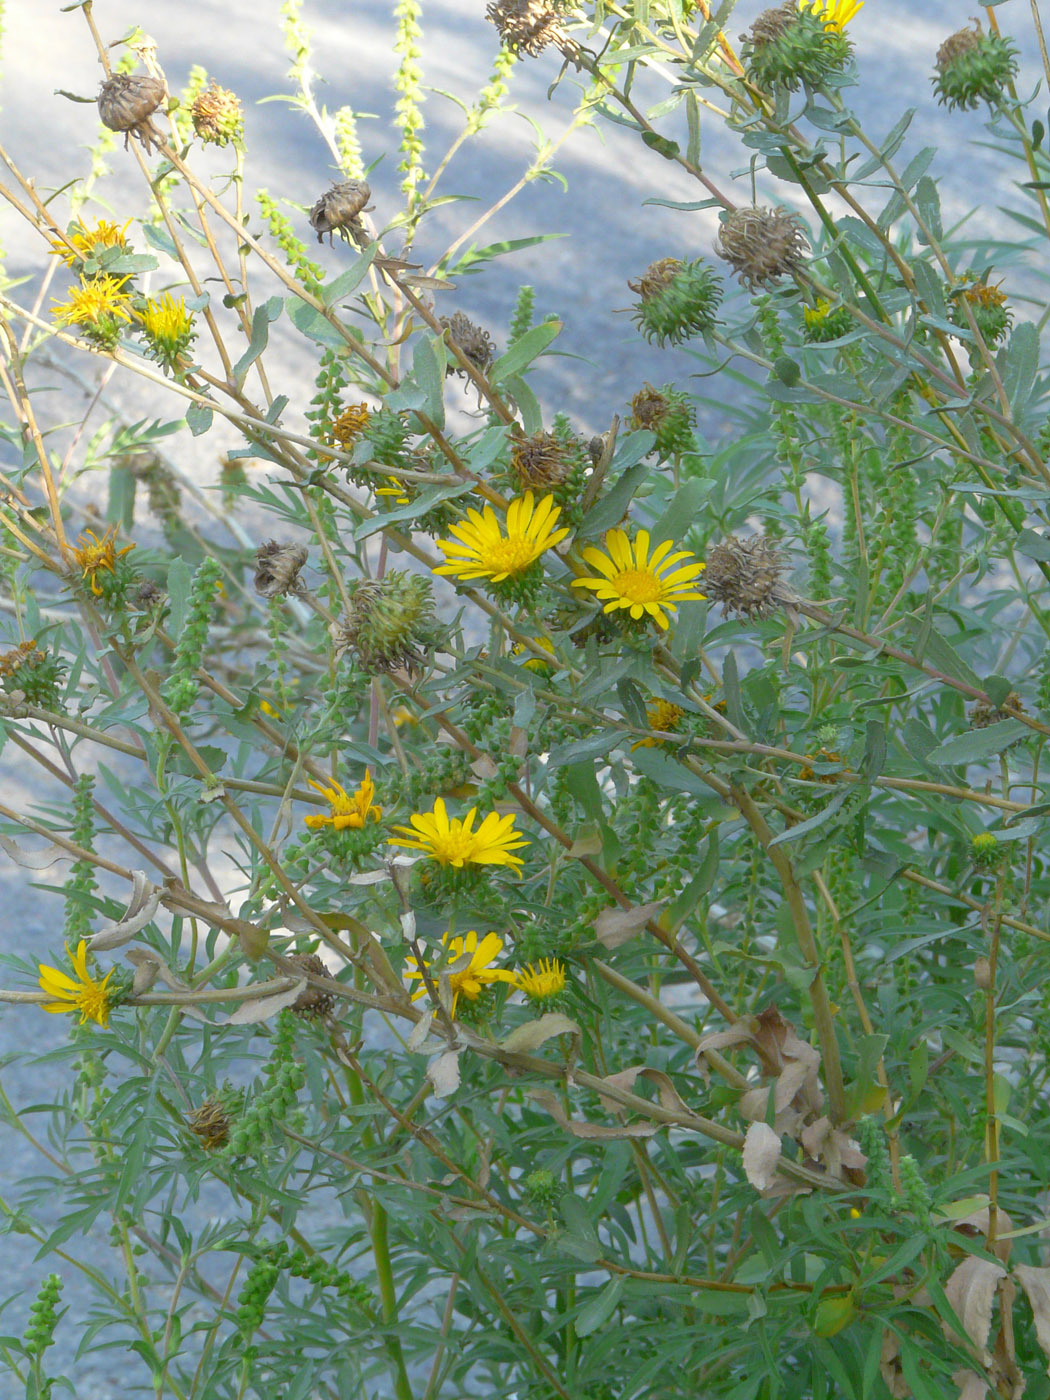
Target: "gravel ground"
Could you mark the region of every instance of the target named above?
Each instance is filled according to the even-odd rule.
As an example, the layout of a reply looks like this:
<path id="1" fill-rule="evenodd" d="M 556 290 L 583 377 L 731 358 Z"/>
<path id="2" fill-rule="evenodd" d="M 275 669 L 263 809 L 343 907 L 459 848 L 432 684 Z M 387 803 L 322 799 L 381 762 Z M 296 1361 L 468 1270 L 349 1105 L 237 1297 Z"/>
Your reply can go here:
<path id="1" fill-rule="evenodd" d="M 463 278 L 453 302 L 502 338 L 518 283 L 535 285 L 538 311 L 566 315 L 561 352 L 537 380 L 546 406 L 565 409 L 583 431 L 601 430 L 644 378 L 657 383 L 683 372 L 679 358 L 640 346 L 626 317 L 611 310 L 629 304 L 626 282 L 656 257 L 709 252 L 716 224 L 712 213 L 681 213 L 645 203 L 650 198 L 693 200 L 699 193 L 686 176 L 617 127 L 604 126 L 576 137 L 554 163 L 569 183 L 535 182 L 480 235 L 481 243 L 556 231 L 563 237 L 495 264 L 485 276 Z M 333 175 L 328 151 L 306 118 L 280 102 L 256 106 L 259 98 L 287 89 L 277 0 L 178 0 L 96 0 L 95 17 L 107 41 L 139 23 L 152 34 L 172 89 L 179 88 L 196 62 L 245 100 L 250 167 L 247 184 L 310 205 Z M 994 152 L 975 150 L 954 161 L 950 154 L 984 133 L 982 113 L 949 115 L 932 102 L 929 77 L 937 46 L 974 9 L 955 0 L 926 0 L 919 17 L 913 0 L 870 0 L 851 27 L 862 77 L 860 114 L 872 136 L 883 137 L 906 105 L 919 108 L 901 163 L 922 144 L 937 145 L 946 225 L 969 215 L 972 237 L 1011 236 L 1012 226 L 998 206 L 1019 201 L 998 176 Z M 92 96 L 98 85 L 97 65 L 79 13 L 61 13 L 56 0 L 7 0 L 3 62 L 4 145 L 44 194 L 80 173 L 95 126 L 94 110 L 56 97 L 55 88 Z M 351 8 L 342 0 L 311 0 L 306 14 L 327 80 L 318 97 L 332 110 L 345 103 L 379 116 L 360 125 L 367 160 L 390 141 L 392 6 L 371 1 Z M 572 74 L 548 102 L 546 93 L 559 65 L 550 52 L 527 65 L 518 92 L 519 115 L 495 124 L 455 159 L 446 188 L 482 201 L 497 198 L 530 158 L 533 118 L 554 138 L 563 130 L 571 107 Z M 447 0 L 426 5 L 424 49 L 431 86 L 469 95 L 484 82 L 495 46 L 494 30 L 481 19 L 482 0 Z M 8 916 L 0 923 L 0 951 L 32 956 L 56 954 L 55 909 L 33 886 L 48 879 L 2 861 L 0 867 Z M 141 1367 L 122 1364 L 117 1351 L 75 1361 L 61 1329 L 53 1356 L 73 1379 L 80 1400 L 115 1400 L 140 1383 Z M 23 1236 L 0 1236 L 0 1295 L 16 1299 L 0 1320 L 0 1331 L 21 1330 L 27 1304 L 45 1269 Z M 66 1023 L 17 1008 L 0 1008 L 0 1056 L 22 1049 L 30 1029 L 35 1051 L 61 1042 Z M 704 130 L 704 163 L 741 202 L 748 199 L 748 177 L 728 178 L 743 162 L 713 119 Z M 39 782 L 10 745 L 0 758 L 3 801 L 23 810 L 44 799 Z M 40 1169 L 40 1158 L 8 1130 L 0 1173 L 0 1196 L 16 1201 L 20 1183 Z M 118 219 L 143 206 L 132 158 L 117 150 L 106 190 Z M 426 105 L 428 161 L 442 151 L 458 130 L 458 109 L 436 94 Z M 447 205 L 417 250 L 429 259 L 485 205 Z M 13 272 L 31 272 L 40 262 L 6 208 L 0 212 L 0 234 Z M 48 1099 L 48 1084 L 14 1066 L 3 1073 L 4 1090 L 19 1105 Z M 395 205 L 397 174 L 387 160 L 372 177 L 378 221 Z M 1025 7 L 1016 7 L 1026 89 L 1041 75 Z M 305 357 L 289 343 L 285 391 L 308 396 Z M 181 443 L 178 450 L 204 474 L 214 470 L 215 445 Z M 63 1301 L 82 1320 L 91 1298 L 70 1269 Z M 731 27 L 734 35 L 745 29 L 763 5 L 743 0 Z M 124 385 L 114 385 L 115 400 L 148 412 Z M 346 254 L 340 247 L 317 254 L 335 267 Z M 105 1238 L 85 1246 L 95 1260 L 105 1260 Z M 667 93 L 656 83 L 647 91 L 654 102 Z M 1015 16 L 1005 7 L 997 11 L 1005 27 Z M 16 1393 L 0 1379 L 0 1398 Z"/>

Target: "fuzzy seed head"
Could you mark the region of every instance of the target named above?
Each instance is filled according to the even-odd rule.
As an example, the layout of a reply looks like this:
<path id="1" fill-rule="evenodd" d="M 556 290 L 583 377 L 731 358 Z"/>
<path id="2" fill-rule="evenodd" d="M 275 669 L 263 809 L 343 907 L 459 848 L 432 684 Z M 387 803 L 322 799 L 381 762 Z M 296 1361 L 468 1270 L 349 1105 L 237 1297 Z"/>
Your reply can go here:
<path id="1" fill-rule="evenodd" d="M 131 134 L 136 135 L 142 142 L 148 153 L 151 149 L 151 142 L 158 140 L 160 136 L 150 119 L 165 100 L 166 90 L 162 80 L 145 74 L 133 75 L 118 73 L 113 75 L 102 84 L 97 101 L 101 121 L 109 130 L 125 133 L 125 149 Z"/>
<path id="2" fill-rule="evenodd" d="M 550 44 L 564 50 L 570 43 L 562 25 L 567 10 L 564 5 L 546 0 L 494 0 L 486 9 L 486 18 L 496 25 L 503 47 L 516 54 L 537 55 Z"/>
<path id="3" fill-rule="evenodd" d="M 550 491 L 564 483 L 578 460 L 578 450 L 575 444 L 559 437 L 553 433 L 540 431 L 513 442 L 510 466 L 515 479 L 523 490 Z"/>
<path id="4" fill-rule="evenodd" d="M 783 276 L 793 274 L 800 269 L 809 246 L 799 216 L 778 205 L 777 209 L 753 207 L 737 209 L 728 215 L 720 228 L 715 251 L 727 262 L 749 291 L 770 286 Z"/>
<path id="5" fill-rule="evenodd" d="M 224 147 L 231 141 L 239 141 L 243 135 L 243 115 L 240 101 L 232 92 L 212 82 L 207 89 L 199 93 L 191 108 L 191 118 L 195 132 L 202 142 Z"/>
<path id="6" fill-rule="evenodd" d="M 218 1097 L 211 1096 L 201 1105 L 187 1115 L 186 1122 L 190 1130 L 197 1138 L 204 1149 L 209 1151 L 224 1147 L 229 1138 L 231 1122 L 226 1108 Z"/>
<path id="7" fill-rule="evenodd" d="M 486 331 L 472 322 L 464 313 L 457 311 L 450 317 L 441 317 L 440 322 L 446 340 L 450 345 L 454 344 L 467 359 L 483 374 L 494 360 L 495 352 L 492 340 Z M 467 378 L 466 371 L 452 359 L 447 366 L 447 374 L 460 374 Z"/>
<path id="8" fill-rule="evenodd" d="M 329 1016 L 336 1003 L 336 998 L 334 994 L 324 989 L 315 987 L 308 984 L 300 993 L 290 1008 L 293 1014 L 305 1019 L 318 1019 Z M 330 975 L 322 960 L 315 954 L 289 954 L 288 959 L 298 970 L 320 977 L 326 977 Z"/>
<path id="9" fill-rule="evenodd" d="M 298 575 L 308 559 L 308 549 L 301 545 L 281 544 L 271 539 L 258 547 L 254 587 L 257 593 L 266 598 L 285 597 L 290 593 L 301 594 L 306 590 Z"/>
<path id="10" fill-rule="evenodd" d="M 708 597 L 719 602 L 727 616 L 737 615 L 751 619 L 761 619 L 771 616 L 779 606 L 799 601 L 796 594 L 783 582 L 784 563 L 773 545 L 761 535 L 743 539 L 733 536 L 709 550 L 704 578 L 704 590 Z"/>
<path id="11" fill-rule="evenodd" d="M 369 185 L 363 180 L 350 180 L 335 185 L 317 200 L 310 212 L 309 221 L 321 243 L 326 234 L 333 238 L 337 231 L 344 240 L 363 246 L 368 242 L 368 234 L 360 218 L 361 214 L 373 207 L 369 203 L 371 192 Z"/>

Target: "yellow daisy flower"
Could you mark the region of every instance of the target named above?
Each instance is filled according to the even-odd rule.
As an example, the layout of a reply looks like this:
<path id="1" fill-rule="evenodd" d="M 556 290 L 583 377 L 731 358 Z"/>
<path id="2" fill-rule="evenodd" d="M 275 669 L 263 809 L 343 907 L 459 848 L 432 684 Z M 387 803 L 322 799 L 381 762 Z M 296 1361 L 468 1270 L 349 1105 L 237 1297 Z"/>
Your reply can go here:
<path id="1" fill-rule="evenodd" d="M 351 797 L 334 778 L 328 788 L 312 779 L 308 779 L 309 784 L 324 796 L 332 809 L 328 815 L 317 814 L 307 815 L 304 819 L 305 824 L 314 831 L 330 824 L 335 830 L 364 828 L 369 817 L 377 822 L 381 819 L 382 808 L 373 804 L 375 785 L 367 768 L 364 778 Z"/>
<path id="2" fill-rule="evenodd" d="M 92 976 L 87 967 L 87 942 L 80 939 L 75 953 L 71 953 L 67 944 L 66 950 L 76 974 L 76 981 L 60 970 L 39 963 L 39 986 L 53 1001 L 43 1003 L 43 1009 L 50 1013 L 80 1013 L 80 1025 L 92 1020 L 103 1026 L 107 1026 L 111 1004 L 107 985 L 113 974 L 113 969 L 101 980 Z"/>
<path id="3" fill-rule="evenodd" d="M 124 290 L 127 279 L 104 276 L 85 281 L 70 289 L 70 300 L 64 304 L 55 304 L 52 309 L 53 316 L 63 324 L 82 326 L 92 332 L 116 330 L 120 322 L 131 322 L 131 295 Z"/>
<path id="4" fill-rule="evenodd" d="M 194 321 L 193 315 L 187 309 L 183 298 L 176 298 L 170 293 L 166 293 L 158 299 L 148 301 L 144 309 L 140 312 L 141 328 L 153 357 L 170 369 L 174 369 L 179 357 L 187 352 L 195 338 Z"/>
<path id="5" fill-rule="evenodd" d="M 48 240 L 53 251 L 70 268 L 92 256 L 111 248 L 128 249 L 125 233 L 132 222 L 129 218 L 121 228 L 106 220 L 98 220 L 95 229 L 89 229 L 78 220 L 71 226 L 64 238 Z"/>
<path id="6" fill-rule="evenodd" d="M 534 967 L 531 963 L 523 970 L 515 974 L 515 986 L 533 1001 L 545 1001 L 557 995 L 566 987 L 566 968 L 558 959 L 542 959 Z"/>
<path id="7" fill-rule="evenodd" d="M 676 731 L 685 713 L 682 708 L 669 701 L 658 698 L 648 705 L 646 711 L 647 723 L 652 730 L 664 732 L 672 732 Z M 651 738 L 645 738 L 632 745 L 632 751 L 640 748 L 660 746 L 668 741 Z"/>
<path id="8" fill-rule="evenodd" d="M 570 533 L 568 528 L 554 529 L 561 510 L 550 493 L 535 504 L 532 491 L 527 491 L 524 496 L 509 503 L 506 516 L 506 536 L 502 533 L 499 521 L 491 506 L 486 505 L 482 513 L 470 507 L 465 521 L 449 528 L 455 540 L 436 540 L 448 561 L 434 569 L 435 574 L 451 576 L 466 581 L 486 578 L 496 584 L 524 572 L 547 550 L 557 545 Z"/>
<path id="9" fill-rule="evenodd" d="M 432 813 L 412 814 L 409 827 L 398 825 L 392 829 L 400 835 L 389 838 L 389 843 L 420 851 L 441 865 L 461 869 L 468 865 L 504 865 L 521 868 L 524 860 L 511 852 L 532 843 L 521 838 L 514 825 L 514 815 L 500 816 L 494 812 L 488 814 L 477 829 L 473 829 L 477 808 L 472 806 L 465 819 L 449 818 L 443 798 L 436 798 Z"/>
<path id="10" fill-rule="evenodd" d="M 119 550 L 115 549 L 116 524 L 100 539 L 91 529 L 78 536 L 77 545 L 70 550 L 83 578 L 89 580 L 92 593 L 96 596 L 101 596 L 103 591 L 97 580 L 97 574 L 103 570 L 114 574 L 116 560 L 136 547 L 132 543 Z"/>
<path id="11" fill-rule="evenodd" d="M 705 597 L 693 584 L 705 567 L 688 549 L 670 553 L 675 548 L 672 541 L 663 541 L 649 554 L 650 537 L 648 530 L 640 530 L 632 546 L 624 530 L 613 529 L 605 537 L 606 554 L 592 545 L 583 550 L 583 558 L 601 577 L 580 577 L 571 586 L 592 589 L 608 614 L 620 609 L 629 609 L 632 620 L 640 620 L 648 613 L 663 631 L 669 626 L 665 611 L 675 612 L 679 602 Z M 693 561 L 681 565 L 682 560 Z"/>
<path id="12" fill-rule="evenodd" d="M 447 971 L 452 998 L 451 1015 L 455 1015 L 458 1000 L 461 995 L 476 1002 L 485 986 L 496 982 L 515 983 L 517 978 L 512 971 L 493 968 L 492 964 L 502 951 L 503 943 L 497 934 L 489 931 L 479 945 L 476 931 L 469 931 L 465 937 L 453 936 L 447 931 L 442 938 L 442 946 L 447 951 L 441 970 Z M 409 980 L 420 979 L 420 985 L 412 994 L 412 1000 L 417 1000 L 426 995 L 427 991 L 422 972 L 415 957 L 411 957 L 404 975 Z M 433 965 L 424 959 L 423 966 L 429 971 Z"/>
<path id="13" fill-rule="evenodd" d="M 798 0 L 799 10 L 809 10 L 824 21 L 825 28 L 841 32 L 863 6 L 865 0 Z"/>

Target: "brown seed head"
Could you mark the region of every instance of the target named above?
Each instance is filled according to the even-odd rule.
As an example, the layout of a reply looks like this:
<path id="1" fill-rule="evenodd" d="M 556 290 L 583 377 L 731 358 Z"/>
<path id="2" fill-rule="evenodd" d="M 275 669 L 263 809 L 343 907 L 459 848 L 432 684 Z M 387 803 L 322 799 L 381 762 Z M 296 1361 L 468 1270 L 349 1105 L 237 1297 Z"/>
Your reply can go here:
<path id="1" fill-rule="evenodd" d="M 497 27 L 503 46 L 515 53 L 536 56 L 547 46 L 553 44 L 564 51 L 575 49 L 561 25 L 566 13 L 564 6 L 545 0 L 495 0 L 487 6 L 486 17 Z"/>
<path id="2" fill-rule="evenodd" d="M 286 596 L 290 593 L 302 594 L 306 588 L 298 577 L 308 557 L 307 547 L 300 545 L 281 544 L 271 539 L 258 547 L 254 588 L 261 596 L 270 598 Z"/>
<path id="3" fill-rule="evenodd" d="M 779 206 L 775 209 L 752 207 L 738 209 L 729 214 L 721 226 L 716 244 L 716 252 L 730 265 L 749 291 L 770 286 L 779 278 L 799 270 L 809 246 L 798 216 Z"/>
<path id="4" fill-rule="evenodd" d="M 339 446 L 345 450 L 349 450 L 363 431 L 367 424 L 371 415 L 367 403 L 349 405 L 343 409 L 333 424 L 333 434 Z"/>
<path id="5" fill-rule="evenodd" d="M 322 242 L 324 236 L 339 232 L 340 236 L 361 246 L 368 242 L 368 234 L 360 218 L 361 214 L 372 207 L 368 202 L 371 197 L 370 187 L 365 181 L 351 180 L 335 185 L 317 200 L 310 212 L 309 221 L 318 236 L 318 242 Z"/>
<path id="6" fill-rule="evenodd" d="M 732 536 L 708 551 L 702 583 L 704 594 L 720 603 L 727 616 L 735 614 L 753 619 L 770 617 L 779 606 L 798 602 L 800 598 L 783 582 L 784 564 L 774 546 L 761 535 L 744 539 Z"/>
<path id="7" fill-rule="evenodd" d="M 1026 713 L 1025 706 L 1016 691 L 1010 691 L 1006 697 L 1001 708 L 982 700 L 976 701 L 969 712 L 970 725 L 972 729 L 984 728 L 1011 717 L 1011 710 Z"/>
<path id="8" fill-rule="evenodd" d="M 103 83 L 97 101 L 101 121 L 110 130 L 125 133 L 125 149 L 131 134 L 136 135 L 142 142 L 148 153 L 151 149 L 151 142 L 159 140 L 160 134 L 149 120 L 165 99 L 166 89 L 162 80 L 145 74 L 133 75 L 116 73 Z"/>
<path id="9" fill-rule="evenodd" d="M 493 342 L 486 331 L 472 322 L 464 313 L 457 311 L 450 317 L 439 318 L 447 343 L 455 345 L 466 358 L 481 372 L 485 372 L 495 357 Z M 447 365 L 447 374 L 461 374 L 466 378 L 466 371 L 454 360 Z"/>
<path id="10" fill-rule="evenodd" d="M 791 26 L 798 22 L 799 14 L 798 6 L 790 0 L 783 4 L 760 13 L 746 35 L 741 36 L 741 41 L 757 48 L 775 41 L 783 36 Z"/>
<path id="11" fill-rule="evenodd" d="M 190 1130 L 198 1139 L 205 1150 L 213 1150 L 223 1147 L 229 1139 L 230 1119 L 226 1109 L 218 1098 L 212 1096 L 196 1109 L 187 1115 L 186 1122 Z"/>
<path id="12" fill-rule="evenodd" d="M 241 135 L 243 128 L 241 103 L 234 93 L 212 82 L 207 89 L 199 93 L 192 106 L 191 117 L 195 132 L 202 142 L 224 146 Z"/>
<path id="13" fill-rule="evenodd" d="M 336 1004 L 336 996 L 327 990 L 306 985 L 290 1008 L 294 1014 L 307 1019 L 315 1019 L 328 1016 Z M 315 954 L 291 954 L 287 959 L 302 971 L 320 977 L 328 977 L 329 973 L 321 959 Z"/>
<path id="14" fill-rule="evenodd" d="M 510 467 L 522 488 L 548 491 L 566 481 L 578 455 L 572 444 L 561 439 L 553 433 L 540 431 L 513 442 Z"/>
<path id="15" fill-rule="evenodd" d="M 978 49 L 981 43 L 982 35 L 979 25 L 974 20 L 974 28 L 964 29 L 950 36 L 943 42 L 938 50 L 935 62 L 936 68 L 942 73 L 957 59 Z"/>

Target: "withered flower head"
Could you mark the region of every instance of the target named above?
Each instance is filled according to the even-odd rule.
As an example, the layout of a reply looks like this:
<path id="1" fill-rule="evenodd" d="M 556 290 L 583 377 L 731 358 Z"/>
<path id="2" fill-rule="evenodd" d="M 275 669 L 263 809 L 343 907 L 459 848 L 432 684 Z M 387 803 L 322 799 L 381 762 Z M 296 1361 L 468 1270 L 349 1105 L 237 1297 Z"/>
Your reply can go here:
<path id="1" fill-rule="evenodd" d="M 111 130 L 125 133 L 125 150 L 132 134 L 141 140 L 147 152 L 152 150 L 152 142 L 160 141 L 161 135 L 149 119 L 165 100 L 166 90 L 162 80 L 145 74 L 131 75 L 117 72 L 102 84 L 97 100 L 101 122 Z"/>
<path id="2" fill-rule="evenodd" d="M 696 445 L 693 430 L 695 423 L 695 408 L 688 395 L 666 384 L 660 390 L 648 383 L 633 396 L 631 403 L 631 422 L 636 427 L 653 432 L 656 438 L 655 449 L 664 458 L 669 459 L 678 454 L 694 450 Z"/>
<path id="3" fill-rule="evenodd" d="M 976 701 L 969 712 L 970 725 L 973 730 L 987 727 L 1012 717 L 1013 712 L 1026 713 L 1025 707 L 1018 693 L 1010 690 L 1001 707 L 982 700 Z"/>
<path id="4" fill-rule="evenodd" d="M 513 441 L 510 466 L 514 476 L 523 489 L 549 491 L 565 482 L 579 459 L 579 450 L 577 444 L 565 440 L 550 432 L 540 431 Z"/>
<path id="5" fill-rule="evenodd" d="M 163 604 L 166 594 L 154 581 L 144 578 L 129 597 L 129 603 L 135 608 L 141 611 L 149 611 Z"/>
<path id="6" fill-rule="evenodd" d="M 733 536 L 708 551 L 704 579 L 704 590 L 708 597 L 719 602 L 727 616 L 735 614 L 753 619 L 769 618 L 780 605 L 797 603 L 801 600 L 784 581 L 784 564 L 775 547 L 763 536 L 755 536 L 745 539 Z"/>
<path id="7" fill-rule="evenodd" d="M 243 118 L 241 104 L 235 94 L 212 81 L 208 87 L 197 95 L 191 110 L 191 118 L 195 132 L 202 142 L 224 147 L 231 141 L 239 140 L 243 134 Z"/>
<path id="8" fill-rule="evenodd" d="M 959 31 L 944 41 L 938 51 L 935 64 L 934 88 L 940 102 L 952 109 L 973 110 L 983 99 L 993 108 L 1001 101 L 1005 88 L 1017 72 L 1016 49 L 1009 40 L 994 32 L 985 34 L 975 19 L 973 28 Z"/>
<path id="9" fill-rule="evenodd" d="M 273 539 L 258 546 L 254 587 L 261 596 L 270 598 L 286 596 L 290 593 L 302 593 L 305 587 L 298 576 L 308 557 L 308 549 L 301 545 L 281 544 Z"/>
<path id="10" fill-rule="evenodd" d="M 495 0 L 486 9 L 486 18 L 496 26 L 503 46 L 516 54 L 537 55 L 551 43 L 568 55 L 575 50 L 562 25 L 568 6 L 552 0 Z"/>
<path id="11" fill-rule="evenodd" d="M 770 286 L 781 276 L 792 274 L 801 268 L 808 245 L 799 216 L 778 205 L 776 209 L 755 207 L 739 208 L 729 214 L 721 226 L 716 244 L 716 251 L 731 267 L 749 291 Z"/>
<path id="12" fill-rule="evenodd" d="M 336 998 L 334 994 L 322 988 L 317 988 L 308 984 L 299 994 L 290 1009 L 294 1014 L 307 1019 L 318 1019 L 329 1015 L 336 1004 Z M 325 978 L 330 975 L 322 960 L 315 954 L 289 954 L 287 960 L 303 972 Z"/>
<path id="13" fill-rule="evenodd" d="M 427 651 L 436 644 L 437 636 L 434 625 L 433 602 L 430 580 L 420 575 L 391 570 L 382 580 L 361 580 L 352 592 L 349 610 L 330 629 L 337 659 L 350 650 L 364 670 L 373 674 L 401 669 L 413 672 L 421 668 Z"/>
<path id="14" fill-rule="evenodd" d="M 763 11 L 754 22 L 747 34 L 741 36 L 741 41 L 759 47 L 780 40 L 799 19 L 799 7 L 791 0 L 787 0 L 780 6 Z"/>
<path id="15" fill-rule="evenodd" d="M 186 1122 L 190 1130 L 198 1139 L 205 1150 L 215 1150 L 225 1146 L 229 1138 L 231 1122 L 227 1108 L 219 1098 L 213 1095 L 197 1108 L 187 1115 Z"/>
<path id="16" fill-rule="evenodd" d="M 337 232 L 346 240 L 362 246 L 368 243 L 368 234 L 359 216 L 372 206 L 368 202 L 371 197 L 370 186 L 363 180 L 350 180 L 335 185 L 317 200 L 310 212 L 309 221 L 318 236 L 318 242 L 322 242 L 325 235 L 333 236 Z"/>
<path id="17" fill-rule="evenodd" d="M 463 312 L 457 311 L 450 317 L 441 317 L 440 321 L 447 343 L 455 345 L 464 356 L 481 372 L 485 372 L 494 360 L 495 352 L 492 340 L 486 331 L 472 322 Z M 456 361 L 450 361 L 446 371 L 449 375 L 458 373 L 466 376 L 466 372 Z"/>

